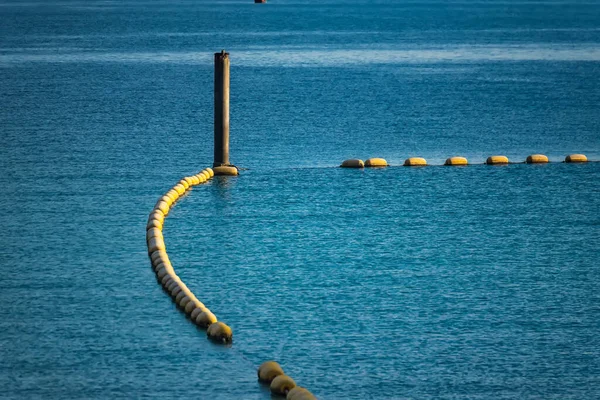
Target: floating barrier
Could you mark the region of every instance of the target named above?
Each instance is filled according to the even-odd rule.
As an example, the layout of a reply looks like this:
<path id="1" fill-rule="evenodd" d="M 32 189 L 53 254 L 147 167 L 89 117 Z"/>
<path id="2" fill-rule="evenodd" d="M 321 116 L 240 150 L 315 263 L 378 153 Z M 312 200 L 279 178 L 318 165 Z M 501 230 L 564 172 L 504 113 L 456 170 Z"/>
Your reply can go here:
<path id="1" fill-rule="evenodd" d="M 367 167 L 387 167 L 388 165 L 387 161 L 385 159 L 381 158 L 370 158 L 365 161 L 364 166 Z"/>
<path id="2" fill-rule="evenodd" d="M 170 295 L 174 301 L 193 322 L 206 329 L 208 338 L 219 343 L 231 343 L 233 335 L 230 327 L 223 323 L 218 321 L 215 315 L 201 302 L 195 296 L 176 274 L 170 261 L 167 253 L 162 231 L 165 217 L 169 214 L 170 209 L 181 196 L 188 190 L 211 179 L 215 174 L 212 169 L 208 168 L 193 176 L 183 178 L 172 188 L 160 197 L 148 218 L 146 229 L 146 236 L 148 251 L 152 267 L 156 274 L 156 278 Z"/>
<path id="3" fill-rule="evenodd" d="M 486 159 L 486 164 L 489 165 L 499 165 L 508 164 L 509 162 L 508 158 L 505 156 L 498 155 L 494 156 L 491 156 Z"/>
<path id="4" fill-rule="evenodd" d="M 403 165 L 406 166 L 426 166 L 427 164 L 426 160 L 424 158 L 416 157 L 412 157 L 407 159 L 406 159 Z"/>
<path id="5" fill-rule="evenodd" d="M 549 161 L 548 157 L 544 155 L 540 154 L 532 154 L 527 157 L 526 162 L 526 163 L 530 164 L 543 163 L 548 163 Z"/>
<path id="6" fill-rule="evenodd" d="M 456 157 L 451 157 L 446 159 L 444 165 L 449 166 L 461 166 L 468 165 L 468 160 L 464 157 L 454 156 Z"/>
<path id="7" fill-rule="evenodd" d="M 364 163 L 359 159 L 349 159 L 342 162 L 341 167 L 348 168 L 379 167 L 385 167 L 389 166 L 386 160 L 381 158 L 370 158 Z M 470 165 L 466 157 L 454 156 L 446 159 L 443 165 L 448 166 L 463 166 Z M 508 157 L 500 155 L 495 155 L 487 158 L 484 163 L 488 165 L 502 165 L 510 163 Z M 526 158 L 525 163 L 529 164 L 550 163 L 549 159 L 546 155 L 540 154 L 532 154 Z M 583 154 L 571 154 L 566 157 L 564 162 L 569 163 L 582 163 L 589 162 L 588 158 Z M 418 157 L 412 157 L 405 160 L 403 166 L 428 166 L 427 162 L 424 158 Z"/>
<path id="8" fill-rule="evenodd" d="M 347 159 L 349 160 L 344 160 L 341 165 L 342 168 L 364 168 L 365 166 L 365 162 L 364 164 L 363 160 L 357 159 Z"/>
<path id="9" fill-rule="evenodd" d="M 584 163 L 588 161 L 587 157 L 585 155 L 581 154 L 571 154 L 566 157 L 565 160 L 566 163 Z"/>

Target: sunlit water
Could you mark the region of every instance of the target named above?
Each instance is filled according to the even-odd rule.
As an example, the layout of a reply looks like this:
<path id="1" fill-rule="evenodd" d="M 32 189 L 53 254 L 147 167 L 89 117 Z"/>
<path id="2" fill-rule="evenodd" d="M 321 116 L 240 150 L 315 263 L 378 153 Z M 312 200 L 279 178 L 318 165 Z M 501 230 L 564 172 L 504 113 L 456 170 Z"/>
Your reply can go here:
<path id="1" fill-rule="evenodd" d="M 600 161 L 600 5 L 595 2 L 487 2 L 295 1 L 271 0 L 264 6 L 244 1 L 0 2 L 0 187 L 4 198 L 0 236 L 0 398 L 168 398 L 269 399 L 268 389 L 256 384 L 255 368 L 262 360 L 277 359 L 295 380 L 324 399 L 522 399 L 591 399 L 600 397 L 600 254 L 600 163 L 410 168 L 359 171 L 334 168 L 345 158 L 381 156 L 397 167 L 409 156 L 422 156 L 438 166 L 449 156 L 462 155 L 478 165 L 489 155 L 502 154 L 519 163 L 532 153 L 545 153 L 555 162 L 576 151 Z M 223 48 L 231 52 L 231 161 L 246 169 L 239 178 L 218 179 L 192 190 L 170 213 L 164 230 L 169 253 L 177 272 L 204 303 L 235 330 L 232 348 L 214 346 L 181 314 L 157 284 L 147 258 L 144 232 L 147 215 L 158 197 L 183 176 L 196 172 L 212 163 L 212 53 Z"/>

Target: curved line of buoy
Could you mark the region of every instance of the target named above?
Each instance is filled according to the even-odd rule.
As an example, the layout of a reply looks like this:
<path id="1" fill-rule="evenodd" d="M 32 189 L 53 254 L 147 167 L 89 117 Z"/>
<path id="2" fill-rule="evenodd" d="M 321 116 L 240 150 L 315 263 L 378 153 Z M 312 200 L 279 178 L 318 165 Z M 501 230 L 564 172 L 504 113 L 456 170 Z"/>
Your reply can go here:
<path id="1" fill-rule="evenodd" d="M 345 168 L 385 167 L 390 166 L 384 158 L 370 158 L 365 161 L 358 159 L 348 159 L 343 161 L 340 167 Z M 502 165 L 511 164 L 507 156 L 499 155 L 495 155 L 487 158 L 484 164 L 491 165 Z M 540 154 L 532 154 L 525 159 L 524 163 L 531 164 L 541 164 L 550 162 L 547 156 Z M 444 165 L 449 166 L 464 166 L 469 165 L 468 161 L 465 157 L 455 156 L 446 159 Z M 403 166 L 428 166 L 427 161 L 421 157 L 410 157 L 404 161 Z M 589 161 L 584 154 L 572 154 L 567 156 L 564 161 L 566 163 L 584 163 Z"/>
<path id="2" fill-rule="evenodd" d="M 219 343 L 231 343 L 233 337 L 231 328 L 222 322 L 196 297 L 175 272 L 167 254 L 162 229 L 165 218 L 176 201 L 194 186 L 205 183 L 215 175 L 211 168 L 207 168 L 195 175 L 183 178 L 159 199 L 149 216 L 146 228 L 146 235 L 147 245 L 152 267 L 156 274 L 157 279 L 165 290 L 189 318 L 193 323 L 206 330 L 208 338 Z"/>
<path id="3" fill-rule="evenodd" d="M 205 183 L 214 177 L 214 172 L 211 168 L 207 168 L 195 175 L 183 178 L 168 191 L 160 197 L 149 216 L 146 228 L 146 237 L 149 257 L 157 279 L 165 290 L 193 323 L 206 330 L 208 338 L 218 343 L 228 344 L 232 343 L 233 335 L 231 328 L 222 322 L 196 297 L 175 272 L 167 253 L 162 230 L 165 218 L 176 201 L 194 186 Z M 305 388 L 297 386 L 292 378 L 284 374 L 283 370 L 279 364 L 273 361 L 267 361 L 258 368 L 258 375 L 259 381 L 270 385 L 271 394 L 285 396 L 286 400 L 312 400 L 317 398 Z"/>

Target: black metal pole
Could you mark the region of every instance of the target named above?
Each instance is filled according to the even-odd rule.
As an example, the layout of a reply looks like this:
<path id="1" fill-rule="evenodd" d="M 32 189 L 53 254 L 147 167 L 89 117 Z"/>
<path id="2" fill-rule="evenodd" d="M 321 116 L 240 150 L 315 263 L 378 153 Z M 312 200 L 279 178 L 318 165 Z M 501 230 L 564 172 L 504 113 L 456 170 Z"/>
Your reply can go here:
<path id="1" fill-rule="evenodd" d="M 230 66 L 229 53 L 223 51 L 214 54 L 214 127 L 214 160 L 213 167 L 226 166 L 230 165 L 229 162 L 229 104 L 230 82 Z"/>

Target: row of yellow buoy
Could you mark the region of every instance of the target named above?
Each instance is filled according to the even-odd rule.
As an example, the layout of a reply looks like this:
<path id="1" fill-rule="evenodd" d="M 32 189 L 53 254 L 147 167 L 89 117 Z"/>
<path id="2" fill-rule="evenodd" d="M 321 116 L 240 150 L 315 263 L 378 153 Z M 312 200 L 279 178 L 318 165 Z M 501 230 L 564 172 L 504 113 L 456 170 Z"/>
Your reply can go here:
<path id="1" fill-rule="evenodd" d="M 341 167 L 346 168 L 384 167 L 389 165 L 385 159 L 381 158 L 371 158 L 365 161 L 358 159 L 349 159 L 342 162 Z M 487 157 L 485 164 L 490 165 L 496 165 L 509 164 L 509 157 L 499 155 Z M 464 157 L 456 156 L 446 159 L 444 165 L 451 166 L 461 166 L 468 165 L 468 160 Z M 540 154 L 534 154 L 527 157 L 525 163 L 534 164 L 550 162 L 547 156 Z M 403 166 L 428 166 L 427 162 L 424 158 L 418 157 L 412 157 L 405 160 Z M 587 157 L 582 154 L 570 154 L 565 159 L 565 163 L 583 163 L 588 161 Z"/>
<path id="2" fill-rule="evenodd" d="M 274 361 L 267 361 L 260 365 L 257 372 L 259 381 L 270 385 L 270 389 L 272 394 L 280 396 L 285 396 L 287 400 L 315 400 L 316 398 L 312 393 L 305 388 L 296 385 L 295 381 L 290 377 L 286 375 L 280 365 Z"/>
<path id="3" fill-rule="evenodd" d="M 162 196 L 157 202 L 148 219 L 146 235 L 148 250 L 150 256 L 152 267 L 156 274 L 157 279 L 179 307 L 186 313 L 195 324 L 207 330 L 207 338 L 220 343 L 232 343 L 232 331 L 230 327 L 217 320 L 216 316 L 200 301 L 196 297 L 175 272 L 167 254 L 162 230 L 165 217 L 168 215 L 170 209 L 177 200 L 195 185 L 199 185 L 208 181 L 215 175 L 211 168 L 207 168 L 196 175 L 184 178 Z"/>

